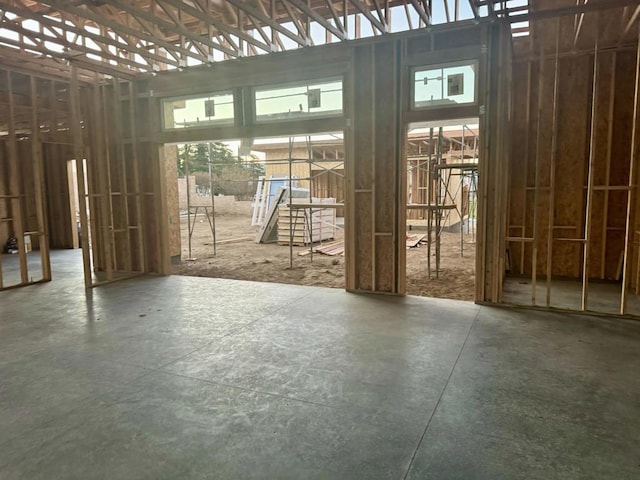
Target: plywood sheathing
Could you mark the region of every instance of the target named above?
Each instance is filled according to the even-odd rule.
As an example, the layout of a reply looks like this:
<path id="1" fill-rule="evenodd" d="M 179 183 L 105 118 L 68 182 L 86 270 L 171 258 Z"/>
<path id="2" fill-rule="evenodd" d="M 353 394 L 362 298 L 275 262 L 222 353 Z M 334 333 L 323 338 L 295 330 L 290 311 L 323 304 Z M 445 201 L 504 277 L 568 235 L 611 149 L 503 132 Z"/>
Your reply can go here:
<path id="1" fill-rule="evenodd" d="M 166 145 L 164 148 L 166 187 L 167 202 L 169 207 L 168 216 L 169 244 L 170 256 L 173 258 L 180 258 L 182 249 L 181 243 L 180 224 L 180 215 L 177 173 L 177 160 L 178 150 L 176 145 Z"/>
<path id="2" fill-rule="evenodd" d="M 593 181 L 594 185 L 590 242 L 588 253 L 588 278 L 615 279 L 619 276 L 619 260 L 623 251 L 628 179 L 635 72 L 635 52 L 627 50 L 600 52 L 598 82 L 596 90 L 597 115 L 595 129 Z M 554 192 L 554 233 L 551 276 L 579 278 L 582 273 L 582 240 L 584 235 L 593 78 L 593 54 L 586 53 L 581 55 L 563 56 L 559 59 L 558 126 L 557 132 L 556 181 Z M 552 103 L 554 60 L 548 57 L 544 60 L 542 81 L 540 81 L 540 62 L 528 50 L 523 59 L 516 57 L 514 77 L 521 86 L 527 85 L 527 71 L 531 71 L 531 89 L 527 98 L 527 88 L 514 88 L 514 137 L 512 143 L 510 197 L 511 204 L 509 236 L 520 236 L 520 226 L 525 222 L 524 237 L 533 237 L 533 200 L 538 197 L 536 274 L 546 276 L 548 221 L 550 193 L 549 189 L 552 134 Z M 534 244 L 511 242 L 510 247 L 512 272 L 532 274 L 531 255 Z M 547 55 L 555 39 L 553 24 L 556 19 L 536 23 L 534 30 L 542 41 L 543 50 Z M 613 41 L 607 26 L 614 21 L 610 15 L 603 15 L 603 41 Z M 538 120 L 536 108 L 540 84 L 542 89 L 541 131 L 537 131 Z M 560 32 L 573 31 L 572 18 L 562 18 Z M 567 47 L 569 39 L 561 32 L 561 48 Z M 535 192 L 536 167 L 539 175 L 539 189 Z M 531 110 L 531 118 L 527 126 L 527 104 Z M 580 39 L 588 38 L 590 30 L 586 28 Z M 590 16 L 585 16 L 590 26 L 594 21 Z"/>

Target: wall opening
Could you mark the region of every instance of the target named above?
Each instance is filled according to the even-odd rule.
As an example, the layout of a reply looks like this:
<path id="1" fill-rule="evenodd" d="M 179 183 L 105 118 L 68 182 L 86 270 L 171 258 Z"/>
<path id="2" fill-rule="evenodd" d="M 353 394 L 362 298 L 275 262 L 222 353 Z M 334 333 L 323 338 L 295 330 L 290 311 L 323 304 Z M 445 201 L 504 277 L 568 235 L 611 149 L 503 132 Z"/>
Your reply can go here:
<path id="1" fill-rule="evenodd" d="M 475 265 L 478 201 L 478 167 L 480 140 L 478 118 L 429 122 L 410 125 L 406 141 L 407 181 L 406 245 L 406 278 L 407 294 L 473 301 L 475 297 Z"/>

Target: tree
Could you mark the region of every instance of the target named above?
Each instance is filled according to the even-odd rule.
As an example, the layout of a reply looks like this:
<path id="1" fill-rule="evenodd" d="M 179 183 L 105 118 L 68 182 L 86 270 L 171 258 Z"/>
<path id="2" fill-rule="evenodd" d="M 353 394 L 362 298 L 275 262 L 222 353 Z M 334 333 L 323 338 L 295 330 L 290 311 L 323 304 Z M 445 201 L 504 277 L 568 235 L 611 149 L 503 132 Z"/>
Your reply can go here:
<path id="1" fill-rule="evenodd" d="M 264 167 L 256 156 L 250 155 L 244 159 L 234 155 L 227 145 L 219 142 L 211 142 L 200 144 L 186 144 L 178 148 L 177 166 L 179 175 L 185 175 L 186 171 L 196 176 L 196 185 L 207 188 L 210 186 L 209 179 L 209 168 L 211 164 L 211 182 L 215 194 L 234 195 L 241 197 L 251 196 L 255 190 L 255 185 L 259 176 L 264 174 Z M 209 154 L 211 159 L 209 163 Z"/>

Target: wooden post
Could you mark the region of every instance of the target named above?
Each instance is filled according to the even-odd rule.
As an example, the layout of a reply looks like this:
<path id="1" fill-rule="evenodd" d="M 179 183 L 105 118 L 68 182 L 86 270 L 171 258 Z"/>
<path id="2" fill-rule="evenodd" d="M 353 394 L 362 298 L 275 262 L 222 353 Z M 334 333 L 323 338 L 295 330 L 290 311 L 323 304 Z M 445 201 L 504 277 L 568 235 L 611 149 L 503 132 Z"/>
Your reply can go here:
<path id="1" fill-rule="evenodd" d="M 129 272 L 133 271 L 132 262 L 130 228 L 129 200 L 127 166 L 124 149 L 123 136 L 122 130 L 123 126 L 122 104 L 120 84 L 120 80 L 114 77 L 112 83 L 114 101 L 113 101 L 115 128 L 114 127 L 115 139 L 116 159 L 119 164 L 119 189 L 120 207 L 123 210 L 117 213 L 125 218 L 121 221 L 119 232 L 125 236 L 124 243 L 120 242 L 120 248 L 123 252 L 124 262 L 124 271 Z"/>
<path id="2" fill-rule="evenodd" d="M 545 70 L 544 65 L 545 61 L 544 56 L 544 45 L 540 42 L 540 50 L 538 70 L 538 88 L 536 134 L 536 151 L 535 168 L 534 191 L 533 225 L 532 262 L 532 290 L 531 295 L 532 305 L 536 305 L 537 283 L 537 265 L 538 243 L 539 232 L 538 225 L 538 215 L 539 211 L 538 206 L 540 185 L 539 184 L 540 176 L 541 154 L 540 155 L 542 128 L 542 115 L 544 107 L 544 82 Z"/>
<path id="3" fill-rule="evenodd" d="M 39 136 L 40 128 L 38 113 L 37 90 L 37 82 L 35 76 L 30 76 L 31 100 L 31 125 L 32 159 L 34 179 L 34 189 L 36 208 L 36 212 L 39 236 L 39 245 L 41 258 L 42 272 L 42 279 L 46 281 L 51 280 L 51 272 L 49 248 L 49 238 L 46 229 L 44 206 L 45 191 L 44 180 L 44 170 L 42 154 L 42 148 Z"/>
<path id="4" fill-rule="evenodd" d="M 133 193 L 135 198 L 136 225 L 138 256 L 137 254 L 138 262 L 137 269 L 140 273 L 146 271 L 145 265 L 144 244 L 145 246 L 144 230 L 143 226 L 144 222 L 142 204 L 142 197 L 143 191 L 140 178 L 140 167 L 139 162 L 140 150 L 138 140 L 138 134 L 136 122 L 136 108 L 137 100 L 135 92 L 135 87 L 133 82 L 129 82 L 129 117 L 132 153 L 132 160 L 131 164 L 133 173 L 133 182 L 135 189 Z"/>
<path id="5" fill-rule="evenodd" d="M 370 201 L 371 221 L 370 227 L 371 243 L 371 277 L 372 279 L 371 290 L 376 292 L 377 278 L 376 245 L 377 241 L 376 234 L 376 192 L 377 188 L 376 179 L 376 142 L 372 140 L 371 151 L 371 164 L 372 180 Z M 375 95 L 376 87 L 376 77 L 375 73 L 376 67 L 376 62 L 375 47 L 373 46 L 369 49 L 370 53 L 370 62 L 371 80 L 372 84 L 371 93 L 372 114 L 370 118 L 371 126 L 371 132 L 376 132 L 376 99 Z M 356 39 L 360 37 L 360 15 L 355 15 L 355 29 Z"/>
<path id="6" fill-rule="evenodd" d="M 605 280 L 606 274 L 606 251 L 608 235 L 608 214 L 610 194 L 609 187 L 610 183 L 614 125 L 616 82 L 617 52 L 612 52 L 611 79 L 609 101 L 608 123 L 607 142 L 607 148 L 605 174 L 605 185 L 603 211 L 603 221 L 601 259 L 601 267 L 600 278 Z"/>
<path id="7" fill-rule="evenodd" d="M 87 197 L 85 186 L 84 152 L 79 97 L 79 87 L 77 67 L 72 63 L 71 68 L 70 96 L 71 122 L 71 128 L 74 144 L 74 154 L 77 166 L 77 179 L 79 199 L 79 208 L 81 223 L 81 238 L 85 287 L 89 288 L 92 284 L 90 257 L 88 237 L 89 233 L 86 201 Z"/>
<path id="8" fill-rule="evenodd" d="M 600 58 L 599 27 L 600 23 L 598 15 L 597 19 L 595 33 L 595 45 L 592 92 L 591 118 L 590 135 L 589 155 L 585 221 L 584 230 L 583 261 L 581 309 L 587 311 L 588 301 L 589 258 L 590 236 L 592 222 L 591 218 L 592 214 L 594 175 L 593 171 L 595 162 L 596 150 L 595 146 L 597 133 L 598 97 L 599 64 Z"/>
<path id="9" fill-rule="evenodd" d="M 522 223 L 523 227 L 522 232 L 522 237 L 527 237 L 526 233 L 527 219 L 527 201 L 529 192 L 528 187 L 529 181 L 528 177 L 530 152 L 530 134 L 531 112 L 531 98 L 532 76 L 532 61 L 527 61 L 527 85 L 525 121 L 526 121 L 525 148 L 524 169 L 524 182 L 523 186 L 524 192 L 522 210 Z M 520 274 L 524 275 L 524 268 L 526 244 L 521 242 L 520 263 Z"/>
<path id="10" fill-rule="evenodd" d="M 559 77 L 559 55 L 560 33 L 560 18 L 556 18 L 556 43 L 554 65 L 554 83 L 552 117 L 552 138 L 550 168 L 549 193 L 549 212 L 548 221 L 547 244 L 546 281 L 546 307 L 550 306 L 551 300 L 551 282 L 553 262 L 553 245 L 555 209 L 555 190 L 556 164 L 558 144 L 557 132 L 558 122 L 558 109 Z"/>
<path id="11" fill-rule="evenodd" d="M 92 247 L 95 253 L 94 260 L 100 259 L 100 263 L 96 263 L 105 269 L 107 279 L 111 280 L 113 267 L 112 256 L 112 250 L 113 244 L 111 235 L 110 192 L 109 186 L 108 155 L 106 141 L 106 131 L 103 107 L 103 90 L 99 83 L 99 79 L 96 75 L 96 82 L 92 88 L 92 107 L 95 119 L 94 127 L 95 135 L 95 146 L 93 154 L 94 165 L 96 170 L 94 204 L 99 206 L 91 217 L 99 217 L 93 220 L 94 227 L 94 241 Z"/>
<path id="12" fill-rule="evenodd" d="M 636 172 L 637 168 L 636 151 L 638 147 L 638 123 L 640 115 L 640 28 L 639 28 L 637 49 L 636 72 L 633 121 L 631 127 L 632 135 L 631 142 L 629 180 L 629 188 L 627 202 L 626 230 L 623 266 L 622 293 L 621 291 L 620 315 L 626 314 L 627 300 L 627 292 L 629 277 L 630 258 L 634 234 L 634 227 L 632 224 L 632 207 L 633 207 L 637 188 L 636 183 Z"/>

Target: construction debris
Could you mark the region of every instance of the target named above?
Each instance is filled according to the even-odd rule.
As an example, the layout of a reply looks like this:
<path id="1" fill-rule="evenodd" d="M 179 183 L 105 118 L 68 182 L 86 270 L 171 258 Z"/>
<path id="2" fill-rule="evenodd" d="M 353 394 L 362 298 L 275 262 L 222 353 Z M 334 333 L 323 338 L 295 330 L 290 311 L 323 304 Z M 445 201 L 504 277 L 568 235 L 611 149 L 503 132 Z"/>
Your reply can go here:
<path id="1" fill-rule="evenodd" d="M 344 256 L 344 240 L 329 243 L 313 248 L 313 253 L 320 253 L 325 255 L 334 256 Z M 299 253 L 299 256 L 305 256 L 311 254 L 311 249 L 308 249 Z"/>
<path id="2" fill-rule="evenodd" d="M 408 248 L 412 248 L 419 247 L 421 243 L 422 244 L 426 243 L 425 239 L 424 241 L 423 239 L 427 236 L 424 234 L 415 234 L 407 233 L 406 238 L 406 247 Z"/>

